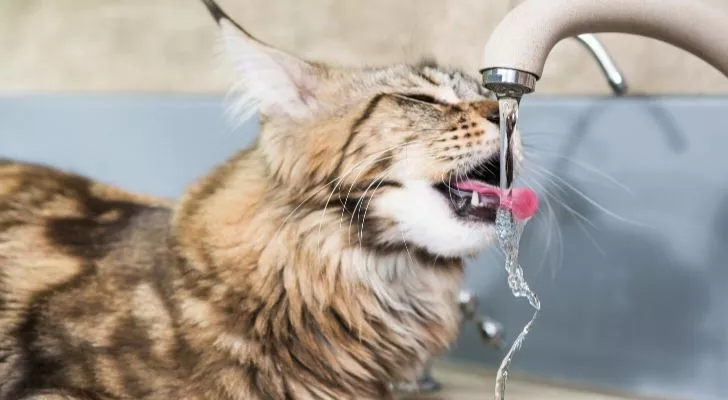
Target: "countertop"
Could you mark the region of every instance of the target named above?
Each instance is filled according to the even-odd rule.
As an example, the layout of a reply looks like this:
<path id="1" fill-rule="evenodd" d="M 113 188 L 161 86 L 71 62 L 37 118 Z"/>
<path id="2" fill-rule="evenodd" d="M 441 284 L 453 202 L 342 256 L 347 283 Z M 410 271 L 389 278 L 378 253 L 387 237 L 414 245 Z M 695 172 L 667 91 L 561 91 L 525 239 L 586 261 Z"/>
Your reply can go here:
<path id="1" fill-rule="evenodd" d="M 495 377 L 495 372 L 481 367 L 445 362 L 440 362 L 435 366 L 433 375 L 443 384 L 443 391 L 432 395 L 405 395 L 402 400 L 492 400 L 494 395 Z M 513 377 L 508 380 L 506 395 L 507 400 L 648 400 L 634 397 L 628 397 L 612 394 L 592 392 L 588 390 L 564 387 L 541 383 L 517 377 Z"/>

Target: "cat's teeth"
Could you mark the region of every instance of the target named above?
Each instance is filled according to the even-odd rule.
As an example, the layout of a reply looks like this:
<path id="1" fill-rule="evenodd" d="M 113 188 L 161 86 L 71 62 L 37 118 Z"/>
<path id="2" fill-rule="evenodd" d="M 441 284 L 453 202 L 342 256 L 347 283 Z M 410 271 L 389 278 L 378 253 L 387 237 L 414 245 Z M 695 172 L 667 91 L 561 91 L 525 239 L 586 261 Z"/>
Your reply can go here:
<path id="1" fill-rule="evenodd" d="M 480 198 L 479 193 L 474 191 L 473 193 L 472 191 L 471 204 L 471 205 L 475 207 L 480 206 Z"/>

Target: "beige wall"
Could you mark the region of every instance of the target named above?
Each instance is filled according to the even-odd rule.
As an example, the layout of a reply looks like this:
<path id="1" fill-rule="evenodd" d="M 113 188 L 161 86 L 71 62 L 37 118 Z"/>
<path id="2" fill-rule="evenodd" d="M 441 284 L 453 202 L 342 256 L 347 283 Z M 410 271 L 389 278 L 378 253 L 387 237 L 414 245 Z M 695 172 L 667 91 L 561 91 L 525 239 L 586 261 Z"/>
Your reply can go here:
<path id="1" fill-rule="evenodd" d="M 227 77 L 215 59 L 215 26 L 198 0 L 0 0 L 0 92 L 35 91 L 136 91 L 192 93 L 225 91 Z M 303 57 L 349 65 L 380 64 L 430 55 L 441 61 L 475 73 L 480 53 L 490 31 L 509 8 L 508 0 L 220 0 L 220 4 L 252 32 L 266 41 Z M 620 35 L 600 35 L 626 75 L 633 93 L 728 93 L 728 80 L 696 58 L 672 47 L 651 40 Z M 546 72 L 538 86 L 539 93 L 577 94 L 610 93 L 596 65 L 585 51 L 572 40 L 558 45 L 547 64 Z M 728 7 L 728 0 L 707 0 L 719 7 Z"/>

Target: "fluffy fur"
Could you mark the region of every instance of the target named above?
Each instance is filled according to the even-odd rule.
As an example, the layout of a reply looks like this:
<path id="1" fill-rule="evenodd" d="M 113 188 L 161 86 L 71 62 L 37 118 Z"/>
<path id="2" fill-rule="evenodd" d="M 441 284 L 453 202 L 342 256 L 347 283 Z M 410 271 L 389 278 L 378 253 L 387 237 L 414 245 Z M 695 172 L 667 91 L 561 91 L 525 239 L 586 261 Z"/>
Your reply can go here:
<path id="1" fill-rule="evenodd" d="M 127 193 L 70 173 L 41 166 L 7 161 L 0 163 L 0 399 L 242 399 L 388 399 L 390 381 L 411 379 L 423 361 L 444 351 L 456 336 L 459 317 L 456 302 L 465 257 L 486 247 L 493 237 L 492 224 L 457 218 L 446 198 L 432 186 L 472 168 L 498 152 L 498 127 L 492 121 L 498 106 L 476 81 L 461 73 L 426 64 L 363 69 L 336 68 L 302 61 L 257 41 L 226 17 L 211 1 L 206 2 L 220 22 L 223 40 L 236 66 L 243 103 L 257 106 L 262 116 L 260 139 L 196 183 L 175 203 Z"/>

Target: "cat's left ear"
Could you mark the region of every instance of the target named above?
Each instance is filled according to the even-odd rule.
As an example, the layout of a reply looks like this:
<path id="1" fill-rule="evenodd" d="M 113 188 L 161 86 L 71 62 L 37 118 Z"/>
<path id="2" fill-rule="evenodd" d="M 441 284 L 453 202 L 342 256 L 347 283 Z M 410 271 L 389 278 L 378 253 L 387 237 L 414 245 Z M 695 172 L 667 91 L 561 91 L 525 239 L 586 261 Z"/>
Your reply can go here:
<path id="1" fill-rule="evenodd" d="M 252 36 L 220 9 L 213 0 L 202 0 L 220 26 L 224 44 L 228 54 L 232 59 L 236 74 L 237 85 L 243 95 L 243 100 L 252 103 L 258 107 L 261 113 L 272 116 L 287 116 L 297 118 L 305 117 L 318 107 L 318 102 L 315 96 L 316 88 L 324 72 L 321 67 L 313 65 L 263 43 Z"/>

